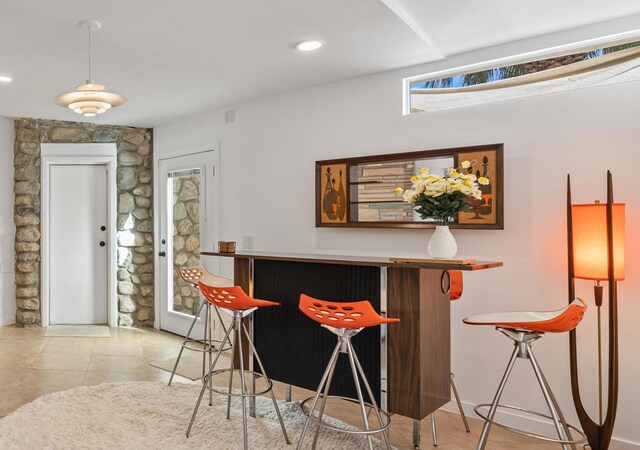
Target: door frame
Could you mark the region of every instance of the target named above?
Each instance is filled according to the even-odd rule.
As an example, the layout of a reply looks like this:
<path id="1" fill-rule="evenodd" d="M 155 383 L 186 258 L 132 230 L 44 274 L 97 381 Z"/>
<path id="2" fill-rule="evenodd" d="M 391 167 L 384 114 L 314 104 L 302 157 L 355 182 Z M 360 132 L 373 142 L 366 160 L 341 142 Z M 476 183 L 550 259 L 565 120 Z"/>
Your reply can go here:
<path id="1" fill-rule="evenodd" d="M 107 172 L 107 248 L 108 253 L 107 272 L 108 294 L 107 292 L 108 325 L 114 327 L 118 325 L 117 310 L 117 254 L 116 226 L 117 212 L 117 186 L 116 182 L 117 160 L 117 147 L 115 143 L 88 144 L 62 143 L 64 144 L 41 144 L 41 247 L 42 255 L 41 288 L 41 322 L 43 327 L 49 326 L 50 296 L 49 288 L 50 270 L 50 197 L 50 171 L 52 165 L 105 165 Z"/>
<path id="2" fill-rule="evenodd" d="M 156 242 L 154 257 L 155 284 L 154 289 L 155 296 L 154 301 L 154 328 L 161 329 L 161 321 L 163 286 L 162 261 L 158 255 L 158 251 L 166 251 L 166 247 L 161 244 L 161 216 L 163 209 L 161 191 L 164 182 L 161 161 L 198 155 L 204 153 L 212 153 L 212 167 L 211 180 L 206 182 L 207 197 L 211 200 L 212 211 L 208 214 L 206 224 L 200 227 L 208 226 L 211 233 L 211 242 L 216 243 L 220 235 L 220 197 L 220 148 L 219 142 L 217 146 L 208 145 L 196 146 L 178 150 L 165 152 L 161 154 L 154 154 L 154 212 L 154 242 Z M 200 249 L 205 250 L 204 246 Z"/>

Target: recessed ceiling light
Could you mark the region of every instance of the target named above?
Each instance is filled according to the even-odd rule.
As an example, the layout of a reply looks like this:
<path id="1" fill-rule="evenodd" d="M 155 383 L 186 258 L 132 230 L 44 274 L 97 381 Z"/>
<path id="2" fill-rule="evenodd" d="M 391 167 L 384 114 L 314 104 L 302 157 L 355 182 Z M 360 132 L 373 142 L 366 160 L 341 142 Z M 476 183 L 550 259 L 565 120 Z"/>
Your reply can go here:
<path id="1" fill-rule="evenodd" d="M 316 50 L 324 46 L 325 44 L 324 42 L 320 40 L 313 39 L 311 40 L 307 40 L 300 42 L 294 46 L 296 49 L 302 51 L 311 51 Z"/>
<path id="2" fill-rule="evenodd" d="M 12 80 L 12 78 L 8 76 L 0 75 L 0 82 L 11 82 Z"/>

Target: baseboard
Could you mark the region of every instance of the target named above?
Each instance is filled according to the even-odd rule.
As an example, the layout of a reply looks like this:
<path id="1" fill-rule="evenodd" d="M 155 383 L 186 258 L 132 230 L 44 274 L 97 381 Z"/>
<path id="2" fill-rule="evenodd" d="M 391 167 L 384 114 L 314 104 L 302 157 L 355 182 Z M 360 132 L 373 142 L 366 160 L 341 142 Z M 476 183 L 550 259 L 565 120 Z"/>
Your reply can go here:
<path id="1" fill-rule="evenodd" d="M 14 325 L 16 322 L 15 314 L 14 316 L 10 316 L 0 317 L 0 326 L 5 326 Z"/>
<path id="2" fill-rule="evenodd" d="M 551 422 L 510 411 L 499 412 L 500 417 L 500 421 L 507 423 L 508 425 L 529 430 L 538 433 L 549 433 L 552 426 Z M 618 438 L 614 436 L 610 446 L 610 450 L 640 450 L 640 443 Z M 470 418 L 480 419 L 476 414 L 474 410 L 475 405 L 464 401 L 462 403 L 466 415 Z M 441 409 L 458 414 L 459 412 L 455 402 L 450 402 Z"/>

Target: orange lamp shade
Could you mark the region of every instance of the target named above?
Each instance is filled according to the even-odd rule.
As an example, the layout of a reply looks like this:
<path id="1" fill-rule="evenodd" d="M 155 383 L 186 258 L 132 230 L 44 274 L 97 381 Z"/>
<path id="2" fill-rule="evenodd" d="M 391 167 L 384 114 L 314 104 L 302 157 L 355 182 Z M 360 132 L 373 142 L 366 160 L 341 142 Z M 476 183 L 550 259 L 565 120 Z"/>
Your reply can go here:
<path id="1" fill-rule="evenodd" d="M 608 280 L 607 223 L 606 204 L 581 204 L 572 206 L 573 257 L 574 263 L 574 276 L 577 278 L 595 280 Z M 613 230 L 614 280 L 624 280 L 624 263 L 625 257 L 624 253 L 625 233 L 625 204 L 612 204 L 613 220 Z"/>

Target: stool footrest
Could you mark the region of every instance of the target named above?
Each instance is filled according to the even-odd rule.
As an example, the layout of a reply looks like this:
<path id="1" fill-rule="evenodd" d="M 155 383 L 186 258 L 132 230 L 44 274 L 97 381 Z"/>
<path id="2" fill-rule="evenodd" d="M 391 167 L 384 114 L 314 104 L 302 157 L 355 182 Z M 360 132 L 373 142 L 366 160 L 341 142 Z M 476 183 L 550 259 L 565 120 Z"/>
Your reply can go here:
<path id="1" fill-rule="evenodd" d="M 185 350 L 191 350 L 192 352 L 209 353 L 214 353 L 218 351 L 218 347 L 214 347 L 213 345 L 208 345 L 204 340 L 198 339 L 193 339 L 189 338 L 182 346 L 183 346 Z M 223 345 L 222 339 L 211 339 L 212 343 Z M 231 346 L 227 344 L 227 347 L 222 349 L 223 353 L 224 352 L 231 350 Z M 196 347 L 201 345 L 201 348 Z"/>
<path id="2" fill-rule="evenodd" d="M 304 408 L 308 402 L 313 400 L 314 397 L 309 397 L 301 402 L 301 409 L 304 415 L 323 428 L 328 428 L 338 432 L 352 434 L 369 435 L 383 432 L 389 428 L 390 424 L 390 416 L 384 410 L 380 409 L 379 410 L 383 422 L 379 428 L 367 430 L 355 429 L 357 430 L 351 430 L 337 427 L 320 420 L 316 417 L 310 414 L 308 410 Z M 358 401 L 347 397 L 337 396 L 330 396 L 326 399 L 337 399 L 360 405 Z M 365 402 L 365 406 L 372 409 L 375 407 L 372 404 Z M 325 395 L 320 395 L 319 401 L 323 399 Z"/>
<path id="3" fill-rule="evenodd" d="M 242 370 L 235 368 L 233 369 L 228 368 L 224 369 L 218 369 L 206 375 L 202 378 L 202 382 L 207 389 L 222 395 L 230 397 L 247 398 L 261 396 L 270 392 L 273 388 L 273 384 L 271 380 L 264 377 L 264 375 L 258 372 L 246 370 L 243 372 L 251 378 L 261 378 L 265 380 L 267 384 L 267 388 L 259 392 L 249 393 L 244 394 L 219 390 L 218 388 L 209 386 L 209 377 L 211 377 L 225 373 L 233 372 L 239 374 Z"/>
<path id="4" fill-rule="evenodd" d="M 540 434 L 518 428 L 512 427 L 498 422 L 494 419 L 491 423 L 497 426 L 508 430 L 512 432 L 536 439 L 548 442 L 560 444 L 580 444 L 587 441 L 586 435 L 580 430 L 574 426 L 567 423 L 566 426 L 580 435 L 580 438 L 568 440 L 564 440 L 545 435 Z M 553 417 L 542 413 L 514 406 L 498 404 L 496 411 L 503 409 L 507 409 L 522 412 L 551 420 L 553 420 Z M 475 413 L 486 421 L 488 421 L 487 415 L 481 412 L 480 409 L 491 407 L 491 404 L 483 403 L 484 404 L 479 404 L 474 407 Z"/>
<path id="5" fill-rule="evenodd" d="M 204 340 L 194 339 L 189 338 L 183 345 L 184 349 L 197 352 L 206 353 L 213 353 L 217 352 L 219 347 L 214 347 L 212 344 L 209 349 L 206 348 L 207 344 Z M 210 342 L 218 344 L 223 345 L 223 340 L 213 339 Z M 227 351 L 231 350 L 231 345 L 230 347 L 227 343 L 227 347 L 222 349 L 222 351 Z M 203 348 L 198 348 L 189 344 L 199 344 Z"/>

